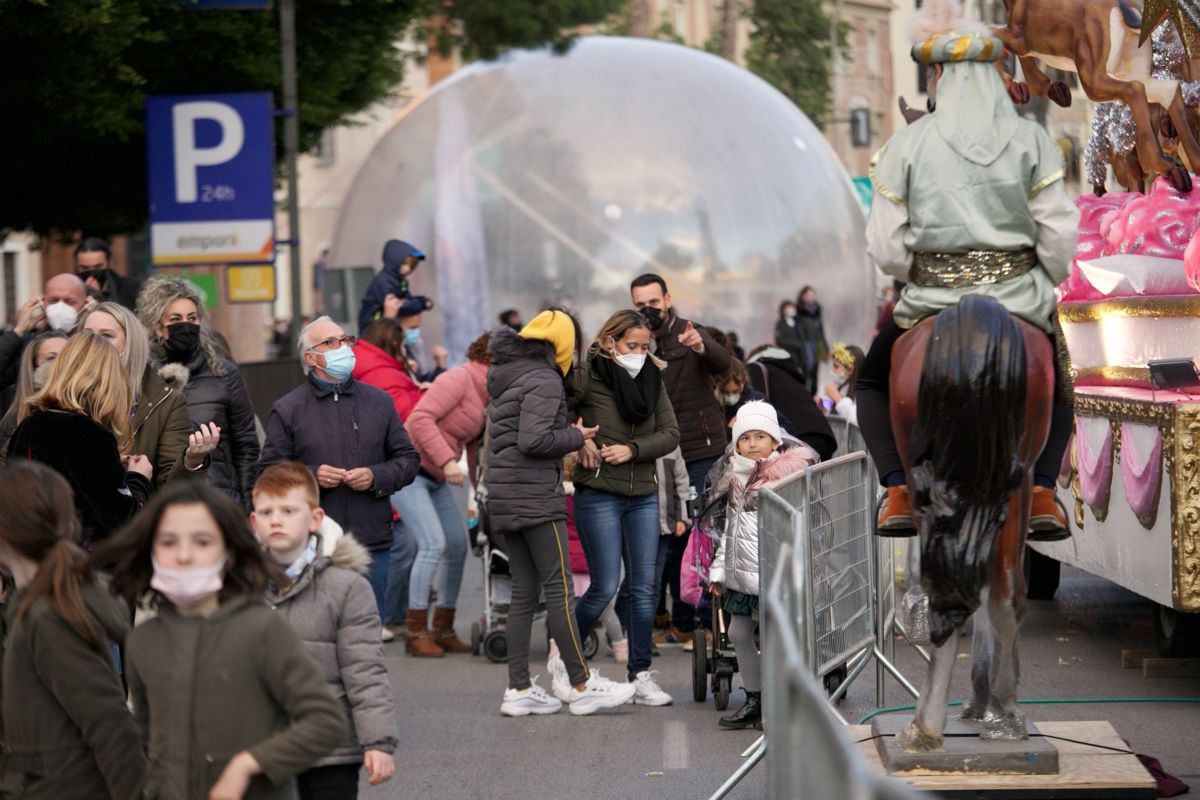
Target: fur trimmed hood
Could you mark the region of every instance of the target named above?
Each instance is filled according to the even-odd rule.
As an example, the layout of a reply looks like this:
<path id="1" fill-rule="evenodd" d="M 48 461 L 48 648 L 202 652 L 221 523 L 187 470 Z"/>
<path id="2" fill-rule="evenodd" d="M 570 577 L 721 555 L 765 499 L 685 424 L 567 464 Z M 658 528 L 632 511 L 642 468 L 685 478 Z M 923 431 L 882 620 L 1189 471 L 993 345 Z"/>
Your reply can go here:
<path id="1" fill-rule="evenodd" d="M 320 552 L 321 560 L 327 561 L 328 565 L 344 568 L 363 575 L 368 574 L 371 562 L 370 552 L 349 533 L 344 531 L 338 523 L 326 516 L 317 534 L 320 540 Z"/>
<path id="2" fill-rule="evenodd" d="M 166 363 L 157 368 L 157 373 L 168 386 L 178 391 L 183 391 L 187 384 L 190 378 L 190 370 L 185 366 L 178 363 Z"/>
<path id="3" fill-rule="evenodd" d="M 555 367 L 554 352 L 554 344 L 545 340 L 523 338 L 507 327 L 496 329 L 491 336 L 489 348 L 493 356 L 493 365 L 499 365 L 522 360 L 530 360 L 545 361 L 549 366 Z"/>

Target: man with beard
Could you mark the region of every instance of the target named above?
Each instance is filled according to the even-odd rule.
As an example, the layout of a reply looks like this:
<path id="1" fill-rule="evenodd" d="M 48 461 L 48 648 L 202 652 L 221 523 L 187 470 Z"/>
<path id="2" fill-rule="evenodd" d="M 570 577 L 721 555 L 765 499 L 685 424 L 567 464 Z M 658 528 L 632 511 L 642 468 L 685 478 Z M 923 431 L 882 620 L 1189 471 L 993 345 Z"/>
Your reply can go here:
<path id="1" fill-rule="evenodd" d="M 655 355 L 666 362 L 663 379 L 679 425 L 681 437 L 680 445 L 691 484 L 699 492 L 703 491 L 705 476 L 724 451 L 726 442 L 723 408 L 713 389 L 713 380 L 729 371 L 732 357 L 727 350 L 715 342 L 703 326 L 682 318 L 675 313 L 665 279 L 655 274 L 642 274 L 631 283 L 631 296 L 634 307 L 642 313 L 654 335 Z M 689 645 L 697 625 L 697 609 L 681 600 L 679 592 L 679 569 L 686 538 L 681 536 L 672 538 L 664 569 L 670 583 L 673 602 L 671 633 L 677 641 Z"/>
<path id="2" fill-rule="evenodd" d="M 140 289 L 140 282 L 135 278 L 118 274 L 111 267 L 111 248 L 105 240 L 97 237 L 90 237 L 83 240 L 74 251 L 75 272 L 88 288 L 99 293 L 99 301 L 112 301 L 132 310 L 136 310 L 136 302 Z"/>

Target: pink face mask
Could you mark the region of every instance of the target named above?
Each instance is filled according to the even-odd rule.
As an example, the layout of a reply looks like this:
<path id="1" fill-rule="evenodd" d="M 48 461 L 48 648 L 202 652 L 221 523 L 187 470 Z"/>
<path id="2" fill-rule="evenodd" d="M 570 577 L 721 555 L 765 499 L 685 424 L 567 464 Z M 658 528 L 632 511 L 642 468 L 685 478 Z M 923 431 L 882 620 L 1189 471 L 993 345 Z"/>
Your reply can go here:
<path id="1" fill-rule="evenodd" d="M 151 588 L 159 592 L 176 606 L 192 606 L 219 592 L 223 585 L 223 572 L 228 556 L 226 555 L 219 563 L 206 567 L 200 567 L 183 570 L 173 570 L 162 567 L 152 558 L 153 574 L 150 584 Z"/>

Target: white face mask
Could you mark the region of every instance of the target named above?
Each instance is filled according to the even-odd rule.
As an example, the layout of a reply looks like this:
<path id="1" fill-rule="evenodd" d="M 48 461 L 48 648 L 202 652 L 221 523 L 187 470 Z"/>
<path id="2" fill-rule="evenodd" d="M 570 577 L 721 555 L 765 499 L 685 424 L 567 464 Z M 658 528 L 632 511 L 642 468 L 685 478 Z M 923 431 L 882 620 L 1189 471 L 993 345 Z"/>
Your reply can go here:
<path id="1" fill-rule="evenodd" d="M 223 573 L 228 556 L 226 555 L 219 563 L 206 567 L 199 567 L 182 570 L 174 570 L 161 567 L 152 557 L 153 573 L 150 586 L 160 593 L 176 606 L 190 607 L 207 598 L 218 593 L 223 586 Z"/>
<path id="2" fill-rule="evenodd" d="M 75 325 L 77 318 L 77 313 L 74 308 L 62 301 L 58 301 L 46 307 L 45 312 L 47 323 L 52 330 L 64 332 L 68 331 Z"/>
<path id="3" fill-rule="evenodd" d="M 741 401 L 741 393 L 733 394 L 725 393 L 723 397 L 725 405 L 729 407 L 734 407 Z"/>
<path id="4" fill-rule="evenodd" d="M 644 354 L 625 354 L 623 355 L 615 355 L 614 360 L 627 371 L 631 378 L 636 378 L 644 366 L 647 356 Z"/>

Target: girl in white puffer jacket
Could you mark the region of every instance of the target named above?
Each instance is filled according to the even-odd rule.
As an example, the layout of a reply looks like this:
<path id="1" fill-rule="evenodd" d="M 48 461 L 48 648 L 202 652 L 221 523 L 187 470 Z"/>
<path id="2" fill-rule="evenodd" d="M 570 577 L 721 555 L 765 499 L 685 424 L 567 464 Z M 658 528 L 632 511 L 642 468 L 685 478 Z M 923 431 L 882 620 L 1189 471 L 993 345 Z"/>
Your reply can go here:
<path id="1" fill-rule="evenodd" d="M 731 615 L 727 633 L 734 646 L 747 698 L 746 703 L 732 714 L 721 718 L 719 724 L 722 728 L 741 729 L 761 726 L 761 663 L 754 636 L 758 613 L 759 578 L 758 565 L 758 491 L 763 485 L 800 472 L 820 459 L 813 449 L 794 439 L 785 440 L 774 408 L 766 402 L 754 401 L 741 406 L 733 426 L 733 452 L 728 455 L 724 466 L 728 480 L 728 506 L 724 531 L 709 572 L 710 592 L 721 599 L 723 609 Z"/>

